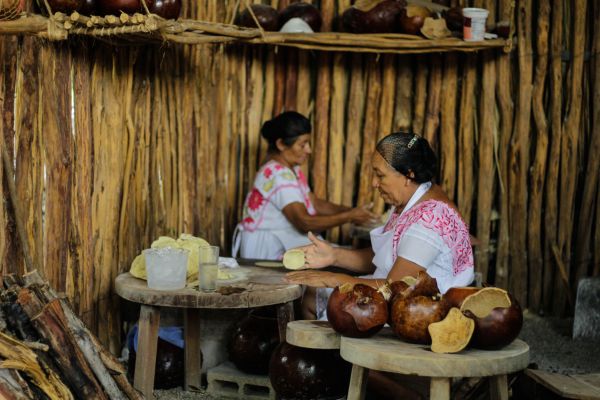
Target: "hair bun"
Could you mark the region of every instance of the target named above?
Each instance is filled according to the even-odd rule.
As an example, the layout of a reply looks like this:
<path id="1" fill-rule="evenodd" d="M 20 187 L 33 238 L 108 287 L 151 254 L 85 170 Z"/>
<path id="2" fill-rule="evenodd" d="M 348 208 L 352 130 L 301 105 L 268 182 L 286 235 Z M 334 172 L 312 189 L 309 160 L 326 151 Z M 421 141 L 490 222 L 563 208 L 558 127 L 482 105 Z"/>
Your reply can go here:
<path id="1" fill-rule="evenodd" d="M 275 135 L 276 137 L 276 131 L 273 126 L 274 124 L 273 120 L 269 120 L 265 122 L 264 123 L 261 129 L 261 136 L 269 142 L 271 142 L 274 137 Z"/>

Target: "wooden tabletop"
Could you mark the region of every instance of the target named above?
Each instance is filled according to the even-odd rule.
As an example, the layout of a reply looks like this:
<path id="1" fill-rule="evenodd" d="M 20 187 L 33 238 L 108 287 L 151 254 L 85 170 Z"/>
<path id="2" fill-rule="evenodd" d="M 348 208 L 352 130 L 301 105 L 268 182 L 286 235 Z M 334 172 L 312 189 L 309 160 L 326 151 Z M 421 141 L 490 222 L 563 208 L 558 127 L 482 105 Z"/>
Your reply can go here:
<path id="1" fill-rule="evenodd" d="M 339 349 L 341 335 L 334 330 L 328 321 L 308 320 L 298 320 L 287 323 L 286 341 L 290 344 L 301 347 L 316 349 Z"/>
<path id="2" fill-rule="evenodd" d="M 406 343 L 395 336 L 389 328 L 384 328 L 380 333 L 371 338 L 361 339 L 342 337 L 340 351 L 342 358 L 354 364 L 374 370 L 430 377 L 468 377 L 491 376 L 505 374 L 525 369 L 529 362 L 529 348 L 526 343 L 518 339 L 502 349 L 490 351 L 471 349 L 464 350 L 456 354 L 443 354 L 433 353 L 428 345 L 422 345 Z"/>
<path id="3" fill-rule="evenodd" d="M 217 282 L 217 287 L 224 286 L 245 289 L 240 293 L 236 293 L 225 295 L 215 292 L 202 292 L 192 288 L 170 291 L 157 290 L 148 288 L 146 281 L 134 277 L 128 273 L 120 274 L 115 281 L 115 291 L 122 298 L 138 303 L 149 305 L 165 307 L 196 308 L 250 308 L 284 303 L 295 300 L 301 296 L 302 290 L 300 286 L 295 284 L 289 284 L 283 281 L 283 277 L 287 271 L 283 269 L 251 267 L 241 267 L 226 270 L 228 274 L 233 274 L 232 279 Z"/>

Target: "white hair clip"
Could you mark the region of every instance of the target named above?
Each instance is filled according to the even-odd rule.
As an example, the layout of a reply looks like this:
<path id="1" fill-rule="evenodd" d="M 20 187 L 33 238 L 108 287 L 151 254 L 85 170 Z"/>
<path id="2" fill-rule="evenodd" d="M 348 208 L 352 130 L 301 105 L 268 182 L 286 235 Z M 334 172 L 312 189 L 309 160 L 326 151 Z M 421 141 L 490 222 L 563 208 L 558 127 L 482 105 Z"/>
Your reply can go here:
<path id="1" fill-rule="evenodd" d="M 419 137 L 419 136 L 415 134 L 408 144 L 407 147 L 409 149 L 413 147 L 417 141 Z"/>

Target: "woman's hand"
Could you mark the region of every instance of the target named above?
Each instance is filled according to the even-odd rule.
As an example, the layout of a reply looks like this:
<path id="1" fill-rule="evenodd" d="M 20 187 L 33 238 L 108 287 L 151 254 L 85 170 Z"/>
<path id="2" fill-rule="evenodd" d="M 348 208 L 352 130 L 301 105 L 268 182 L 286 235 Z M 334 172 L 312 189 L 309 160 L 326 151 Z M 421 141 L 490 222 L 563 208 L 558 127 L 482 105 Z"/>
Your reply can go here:
<path id="1" fill-rule="evenodd" d="M 322 288 L 334 288 L 342 284 L 346 275 L 324 271 L 304 270 L 287 273 L 285 279 L 287 282 L 295 284 L 300 284 L 313 287 Z"/>
<path id="2" fill-rule="evenodd" d="M 308 269 L 318 269 L 333 265 L 336 263 L 335 250 L 328 242 L 318 239 L 312 232 L 308 232 L 308 237 L 312 244 L 299 248 L 304 251 L 305 257 L 305 264 Z"/>
<path id="3" fill-rule="evenodd" d="M 376 214 L 370 211 L 372 204 L 369 204 L 351 209 L 349 212 L 350 221 L 358 225 L 371 225 L 375 224 L 380 221 L 380 217 Z"/>

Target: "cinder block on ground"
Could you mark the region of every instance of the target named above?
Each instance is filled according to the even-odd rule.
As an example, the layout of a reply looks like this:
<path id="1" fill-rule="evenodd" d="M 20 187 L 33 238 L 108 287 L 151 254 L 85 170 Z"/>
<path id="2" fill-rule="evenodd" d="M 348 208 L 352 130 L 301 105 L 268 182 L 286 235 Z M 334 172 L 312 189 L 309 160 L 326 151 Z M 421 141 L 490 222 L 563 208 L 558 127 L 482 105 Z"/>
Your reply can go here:
<path id="1" fill-rule="evenodd" d="M 573 338 L 583 338 L 587 339 L 600 340 L 600 276 L 593 278 L 587 278 L 583 279 L 579 282 L 576 299 L 576 304 L 574 316 Z"/>
<path id="2" fill-rule="evenodd" d="M 208 386 L 206 392 L 216 397 L 223 397 L 239 399 L 256 400 L 262 400 L 266 399 L 273 400 L 277 398 L 274 390 L 267 375 L 260 375 L 248 374 L 238 370 L 231 362 L 225 362 L 217 366 L 208 370 L 207 375 Z"/>

